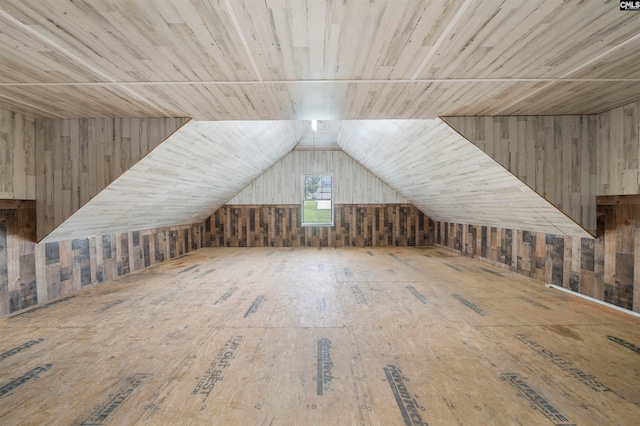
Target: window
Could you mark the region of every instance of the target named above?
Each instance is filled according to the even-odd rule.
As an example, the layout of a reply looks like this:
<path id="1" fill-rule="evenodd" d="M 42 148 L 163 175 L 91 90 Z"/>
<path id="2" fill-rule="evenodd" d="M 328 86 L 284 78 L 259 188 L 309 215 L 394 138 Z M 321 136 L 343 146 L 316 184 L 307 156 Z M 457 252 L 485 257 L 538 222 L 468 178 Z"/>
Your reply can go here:
<path id="1" fill-rule="evenodd" d="M 332 197 L 332 176 L 328 175 L 309 175 L 305 174 L 303 177 L 303 203 L 302 226 L 333 226 L 333 221 L 334 215 Z"/>

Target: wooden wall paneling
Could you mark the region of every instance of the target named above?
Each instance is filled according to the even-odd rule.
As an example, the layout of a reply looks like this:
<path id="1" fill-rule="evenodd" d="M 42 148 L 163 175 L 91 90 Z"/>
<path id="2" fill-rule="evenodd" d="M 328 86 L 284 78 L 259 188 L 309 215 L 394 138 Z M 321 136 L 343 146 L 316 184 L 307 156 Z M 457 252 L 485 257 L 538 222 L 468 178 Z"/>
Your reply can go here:
<path id="1" fill-rule="evenodd" d="M 580 224 L 594 233 L 596 229 L 595 212 L 596 187 L 594 183 L 596 176 L 595 164 L 596 158 L 596 116 L 553 116 L 535 117 L 529 116 L 507 117 L 448 117 L 444 120 L 467 139 L 472 142 L 526 184 Z"/>
<path id="2" fill-rule="evenodd" d="M 60 269 L 59 242 L 44 243 L 45 249 L 46 275 L 47 291 L 47 295 L 52 298 L 56 298 L 61 294 L 60 277 Z"/>
<path id="3" fill-rule="evenodd" d="M 243 247 L 269 246 L 274 247 L 296 247 L 300 246 L 319 247 L 333 247 L 354 246 L 358 247 L 379 246 L 421 246 L 433 244 L 433 223 L 422 213 L 414 207 L 406 204 L 397 205 L 385 204 L 348 205 L 336 204 L 335 209 L 336 220 L 333 227 L 300 227 L 300 204 L 293 205 L 226 205 L 216 211 L 210 218 L 211 226 L 205 240 L 212 246 Z M 254 231 L 250 231 L 251 216 L 254 217 Z"/>
<path id="4" fill-rule="evenodd" d="M 609 134 L 610 138 L 608 146 L 604 149 L 609 149 L 609 154 L 612 161 L 612 170 L 610 174 L 610 181 L 609 183 L 612 188 L 619 188 L 623 189 L 617 193 L 625 194 L 625 189 L 622 184 L 622 177 L 624 170 L 624 159 L 622 156 L 624 143 L 623 140 L 624 113 L 622 108 L 617 108 L 611 111 L 610 120 L 610 129 Z M 604 143 L 606 141 L 600 141 L 600 143 Z"/>
<path id="5" fill-rule="evenodd" d="M 598 134 L 597 187 L 598 195 L 623 195 L 638 194 L 640 190 L 640 173 L 638 169 L 640 162 L 640 102 L 635 102 L 598 114 Z"/>
<path id="6" fill-rule="evenodd" d="M 37 291 L 37 279 L 35 259 L 36 260 L 32 235 L 25 235 L 23 232 L 34 234 L 35 226 L 35 210 L 21 212 L 18 217 L 18 225 L 21 230 L 19 243 L 20 249 L 19 253 L 20 289 L 20 308 L 34 305 L 39 303 Z"/>
<path id="7" fill-rule="evenodd" d="M 605 264 L 605 241 L 606 235 L 605 226 L 605 219 L 607 208 L 606 206 L 598 205 L 597 215 L 598 237 L 597 243 L 594 248 L 594 297 L 604 301 Z"/>
<path id="8" fill-rule="evenodd" d="M 609 301 L 612 297 L 613 289 L 613 283 L 615 279 L 615 263 L 617 243 L 618 236 L 615 227 L 615 208 L 606 205 L 603 218 L 604 222 L 604 240 L 603 279 L 604 299 Z"/>
<path id="9" fill-rule="evenodd" d="M 517 272 L 519 260 L 521 255 L 521 247 L 520 243 L 522 239 L 522 230 L 512 230 L 511 236 L 512 238 L 511 245 L 512 243 L 511 259 L 511 263 L 509 266 L 509 270 Z"/>
<path id="10" fill-rule="evenodd" d="M 35 243 L 35 227 L 36 213 L 34 208 L 0 209 L 0 317 L 59 297 L 71 295 L 86 286 L 111 280 L 159 262 L 180 256 L 192 250 L 201 248 L 204 240 L 198 237 L 189 242 L 189 235 L 203 235 L 203 224 L 162 228 L 43 243 Z M 151 256 L 146 256 L 142 247 L 145 241 L 151 241 Z M 162 245 L 156 257 L 155 247 Z M 132 261 L 131 246 L 135 255 Z"/>
<path id="11" fill-rule="evenodd" d="M 14 198 L 14 167 L 15 159 L 14 151 L 20 150 L 15 141 L 15 136 L 13 130 L 13 118 L 11 112 L 0 109 L 0 194 L 0 198 Z"/>
<path id="12" fill-rule="evenodd" d="M 139 231 L 131 231 L 131 238 L 128 238 L 127 242 L 128 246 L 127 248 L 128 258 L 128 263 L 130 270 L 134 271 L 140 269 L 140 265 L 139 258 L 140 260 L 139 252 L 140 254 L 139 246 L 140 248 L 139 235 Z"/>
<path id="13" fill-rule="evenodd" d="M 71 294 L 80 287 L 79 282 L 77 288 L 74 288 L 73 271 L 73 259 L 70 240 L 66 240 L 64 241 L 60 241 L 58 245 L 59 257 L 59 262 L 58 266 L 59 268 L 60 290 L 59 288 L 60 294 Z"/>
<path id="14" fill-rule="evenodd" d="M 0 109 L 0 199 L 35 200 L 35 192 L 36 170 L 35 163 L 35 119 L 8 110 Z"/>
<path id="15" fill-rule="evenodd" d="M 639 137 L 638 128 L 640 121 L 640 109 L 638 103 L 633 103 L 622 107 L 623 113 L 622 143 L 623 165 L 624 169 L 622 175 L 622 184 L 623 188 L 638 188 L 639 177 L 638 168 L 638 152 L 640 146 L 638 142 Z M 637 189 L 634 193 L 638 193 Z"/>
<path id="16" fill-rule="evenodd" d="M 486 228 L 478 225 L 461 225 L 436 221 L 433 226 L 436 233 L 435 244 L 457 252 L 513 271 L 545 283 L 552 283 L 583 294 L 629 309 L 640 311 L 638 303 L 640 284 L 638 268 L 640 243 L 640 203 L 637 196 L 617 196 L 602 200 L 609 203 L 598 205 L 598 239 L 581 238 L 502 228 L 489 228 L 486 233 L 487 247 L 478 242 L 478 235 L 483 234 Z M 476 244 L 461 245 L 459 235 L 468 242 L 476 238 Z M 506 256 L 505 252 L 510 252 L 512 256 Z"/>
<path id="17" fill-rule="evenodd" d="M 640 212 L 636 205 L 625 205 L 616 206 L 614 220 L 616 237 L 615 246 L 615 259 L 614 280 L 609 283 L 613 286 L 612 303 L 626 307 L 631 310 L 633 300 L 634 258 L 633 251 L 635 243 L 636 218 Z"/>
<path id="18" fill-rule="evenodd" d="M 47 275 L 46 253 L 44 244 L 34 244 L 35 260 L 35 267 L 36 287 L 39 303 L 43 303 L 43 302 L 51 299 L 48 294 Z M 35 208 L 33 212 L 35 215 Z M 91 281 L 95 283 L 95 280 Z"/>
<path id="19" fill-rule="evenodd" d="M 7 253 L 8 257 L 7 264 L 7 269 L 8 289 L 10 297 L 10 309 L 13 310 L 19 309 L 21 304 L 20 283 L 20 268 L 18 224 L 18 212 L 9 216 L 7 225 L 13 229 L 13 232 L 8 233 L 7 238 Z"/>
<path id="20" fill-rule="evenodd" d="M 8 243 L 8 232 L 10 228 L 7 215 L 4 211 L 0 210 L 0 315 L 7 315 L 10 311 L 9 283 L 8 274 L 8 262 L 9 258 Z"/>
<path id="21" fill-rule="evenodd" d="M 338 144 L 350 155 L 392 187 L 398 188 L 402 195 L 432 218 L 444 221 L 460 223 L 474 223 L 489 226 L 518 228 L 550 233 L 557 232 L 580 237 L 590 237 L 589 233 L 518 179 L 480 149 L 461 136 L 441 120 L 392 120 L 371 122 L 343 121 L 339 123 Z"/>
<path id="22" fill-rule="evenodd" d="M 563 271 L 561 284 L 564 288 L 568 288 L 579 293 L 581 284 L 578 264 L 581 264 L 581 239 L 575 238 L 564 238 L 564 251 L 560 258 L 563 264 Z M 578 267 L 578 273 L 574 272 L 574 264 L 577 269 Z"/>
<path id="23" fill-rule="evenodd" d="M 634 245 L 633 254 L 634 258 L 633 267 L 634 267 L 633 274 L 633 294 L 632 307 L 635 312 L 640 312 L 640 230 L 639 232 L 640 227 L 638 223 L 636 223 L 635 233 L 634 238 Z"/>

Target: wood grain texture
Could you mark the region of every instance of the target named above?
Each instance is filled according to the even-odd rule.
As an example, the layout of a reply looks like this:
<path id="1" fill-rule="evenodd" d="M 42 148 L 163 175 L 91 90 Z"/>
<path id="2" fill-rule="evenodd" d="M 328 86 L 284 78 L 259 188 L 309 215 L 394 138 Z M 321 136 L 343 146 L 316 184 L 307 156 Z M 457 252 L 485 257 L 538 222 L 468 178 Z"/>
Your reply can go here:
<path id="1" fill-rule="evenodd" d="M 221 120 L 329 120 L 432 119 L 440 116 L 501 115 L 537 115 L 596 114 L 637 100 L 640 96 L 640 89 L 636 81 L 610 82 L 579 81 L 554 83 L 551 88 L 536 92 L 543 83 L 527 80 L 502 80 L 493 82 L 469 80 L 444 81 L 407 81 L 294 82 L 187 83 L 177 82 L 162 84 L 150 83 L 90 86 L 39 85 L 19 86 L 0 86 L 0 107 L 31 116 L 48 118 L 99 117 L 190 117 L 200 121 Z M 120 86 L 136 91 L 135 97 Z"/>
<path id="2" fill-rule="evenodd" d="M 441 115 L 570 114 L 598 113 L 639 99 L 637 60 L 640 55 L 640 16 L 622 11 L 604 0 L 589 0 L 579 7 L 555 1 L 387 0 L 348 2 L 334 0 L 185 2 L 178 0 L 158 0 L 151 2 L 44 2 L 37 0 L 5 0 L 0 9 L 2 45 L 0 49 L 0 107 L 33 116 L 55 118 L 128 116 L 132 117 L 185 116 L 202 120 L 249 119 L 325 119 L 433 118 Z"/>
<path id="3" fill-rule="evenodd" d="M 632 204 L 640 204 L 640 194 L 635 194 L 633 195 L 609 195 L 597 196 L 597 205 L 609 205 Z"/>
<path id="4" fill-rule="evenodd" d="M 22 76 L 10 74 L 12 69 L 34 56 L 53 71 L 66 67 L 84 68 L 74 56 L 94 65 L 101 71 L 108 68 L 108 76 L 120 81 L 205 80 L 243 80 L 255 78 L 249 60 L 224 3 L 195 3 L 178 1 L 140 2 L 111 2 L 96 4 L 84 2 L 62 6 L 56 3 L 16 2 L 3 4 L 2 10 L 24 25 L 37 28 L 40 32 L 54 39 L 55 43 L 75 56 L 62 54 L 59 50 L 46 45 L 45 52 L 32 48 L 24 51 L 17 49 L 4 53 L 12 60 L 3 67 L 2 81 L 24 81 L 25 77 L 31 76 L 46 81 L 67 81 L 75 75 L 61 75 L 55 72 L 41 74 L 34 71 Z M 18 42 L 26 43 L 35 37 L 14 25 L 10 28 L 12 37 Z M 94 73 L 93 78 L 105 81 L 104 73 Z M 210 61 L 211 57 L 225 59 L 220 61 Z M 4 16 L 3 22 L 13 23 Z"/>
<path id="5" fill-rule="evenodd" d="M 623 40 L 627 40 L 635 36 L 640 25 L 640 17 L 621 14 L 617 4 L 611 5 L 603 1 L 586 1 L 583 7 L 577 8 L 558 2 L 538 0 L 524 3 L 512 2 L 472 2 L 449 32 L 450 36 L 432 55 L 419 77 L 448 77 L 465 78 L 471 76 L 490 78 L 504 78 L 526 76 L 533 77 L 587 76 L 604 75 L 594 73 L 593 67 L 580 68 L 580 75 L 576 71 L 588 61 L 605 52 Z M 619 74 L 629 76 L 631 71 L 627 68 L 618 70 Z M 608 58 L 599 60 L 598 64 L 607 62 Z M 558 34 L 567 34 L 559 39 Z"/>
<path id="6" fill-rule="evenodd" d="M 634 102 L 598 115 L 597 151 L 598 155 L 597 166 L 597 195 L 623 195 L 640 193 L 640 176 L 639 172 L 640 156 L 640 102 Z"/>
<path id="7" fill-rule="evenodd" d="M 440 119 L 419 121 L 401 120 L 369 122 L 353 121 L 343 121 L 338 124 L 338 144 L 351 156 L 393 188 L 397 188 L 409 201 L 434 220 L 458 223 L 473 223 L 488 226 L 509 226 L 514 228 L 582 237 L 590 237 L 589 233 L 518 179 L 484 152 L 461 136 Z"/>
<path id="8" fill-rule="evenodd" d="M 367 4 L 335 1 L 319 2 L 307 1 L 290 4 L 274 1 L 258 3 L 243 1 L 232 3 L 237 19 L 247 38 L 249 48 L 256 61 L 260 75 L 266 80 L 345 79 L 409 79 L 419 68 L 424 57 L 435 44 L 462 4 L 462 0 L 448 1 L 415 2 L 402 0 L 393 3 L 378 1 Z"/>
<path id="9" fill-rule="evenodd" d="M 301 227 L 301 204 L 287 205 L 267 205 L 226 205 L 217 210 L 206 222 L 206 234 L 207 244 L 213 247 L 371 247 L 380 246 L 424 246 L 432 244 L 433 229 L 431 220 L 410 204 L 335 204 L 335 225 L 331 227 Z"/>
<path id="10" fill-rule="evenodd" d="M 12 312 L 39 303 L 36 290 L 35 251 L 35 235 L 36 229 L 35 208 L 23 208 L 12 210 L 0 210 L 0 317 Z"/>
<path id="11" fill-rule="evenodd" d="M 255 179 L 294 147 L 302 132 L 302 122 L 199 122 L 191 121 L 182 127 L 151 152 L 116 179 L 104 190 L 100 192 L 47 236 L 45 241 L 51 241 L 112 233 L 138 229 L 199 223 Z"/>
<path id="12" fill-rule="evenodd" d="M 327 174 L 332 176 L 332 192 L 333 202 L 337 204 L 381 204 L 385 203 L 398 204 L 407 202 L 405 198 L 366 169 L 351 157 L 342 151 L 293 151 L 282 158 L 239 193 L 227 202 L 230 204 L 298 204 L 302 202 L 302 174 Z"/>
<path id="13" fill-rule="evenodd" d="M 27 209 L 31 209 L 35 210 L 36 206 L 35 200 L 24 200 L 4 199 L 0 199 L 0 210 L 4 210 Z"/>
<path id="14" fill-rule="evenodd" d="M 640 204 L 635 196 L 619 196 L 622 202 L 615 204 L 598 205 L 598 239 L 581 238 L 504 228 L 441 222 L 434 223 L 434 243 L 458 252 L 546 283 L 552 283 L 597 299 L 640 312 L 639 296 L 640 290 Z"/>
<path id="15" fill-rule="evenodd" d="M 75 294 L 80 289 L 93 284 L 102 283 L 203 247 L 205 242 L 203 224 L 137 230 L 94 237 L 42 243 L 35 243 L 36 231 L 35 208 L 23 208 L 11 210 L 0 210 L 0 317 L 17 311 L 61 297 Z"/>
<path id="16" fill-rule="evenodd" d="M 159 119 L 36 119 L 36 142 L 37 186 L 36 197 L 38 204 L 38 236 L 40 240 L 49 234 L 126 171 L 185 123 L 186 119 L 163 118 Z"/>
<path id="17" fill-rule="evenodd" d="M 36 168 L 35 161 L 35 120 L 26 116 L 6 110 L 0 108 L 0 199 L 34 200 L 36 196 L 35 185 Z"/>
<path id="18" fill-rule="evenodd" d="M 596 173 L 597 117 L 593 115 L 577 116 L 463 117 L 449 117 L 442 119 L 448 124 L 555 206 L 591 232 L 596 233 Z"/>

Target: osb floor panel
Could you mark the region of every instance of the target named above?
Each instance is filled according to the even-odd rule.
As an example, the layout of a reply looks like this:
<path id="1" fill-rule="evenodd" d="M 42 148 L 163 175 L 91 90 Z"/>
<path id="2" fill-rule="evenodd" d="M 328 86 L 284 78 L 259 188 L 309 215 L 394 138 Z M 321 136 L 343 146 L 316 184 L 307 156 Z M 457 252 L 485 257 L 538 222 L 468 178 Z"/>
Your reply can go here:
<path id="1" fill-rule="evenodd" d="M 630 425 L 640 417 L 640 320 L 548 288 L 527 278 L 437 249 L 402 248 L 340 249 L 218 249 L 202 250 L 0 321 L 0 424 L 109 425 L 430 425 Z"/>

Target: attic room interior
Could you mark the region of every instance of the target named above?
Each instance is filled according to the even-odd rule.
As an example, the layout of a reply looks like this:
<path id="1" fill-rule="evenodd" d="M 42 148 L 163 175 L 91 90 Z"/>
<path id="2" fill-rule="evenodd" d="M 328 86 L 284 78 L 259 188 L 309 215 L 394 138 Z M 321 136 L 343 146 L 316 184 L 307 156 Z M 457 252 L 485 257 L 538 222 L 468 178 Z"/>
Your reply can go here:
<path id="1" fill-rule="evenodd" d="M 637 2 L 598 0 L 567 2 L 549 0 L 1 0 L 0 5 L 0 425 L 627 425 L 640 417 L 640 26 Z"/>

